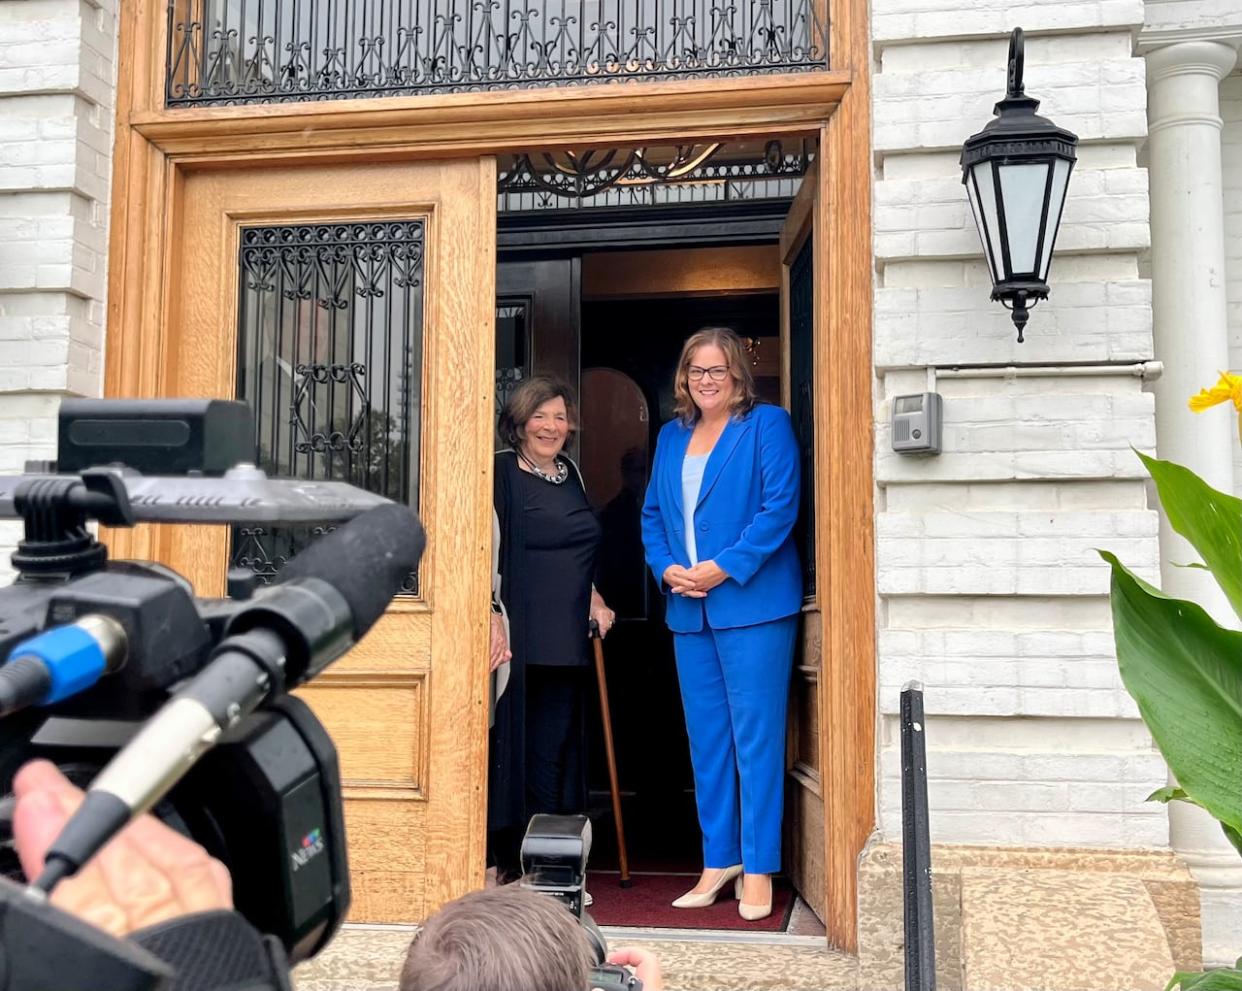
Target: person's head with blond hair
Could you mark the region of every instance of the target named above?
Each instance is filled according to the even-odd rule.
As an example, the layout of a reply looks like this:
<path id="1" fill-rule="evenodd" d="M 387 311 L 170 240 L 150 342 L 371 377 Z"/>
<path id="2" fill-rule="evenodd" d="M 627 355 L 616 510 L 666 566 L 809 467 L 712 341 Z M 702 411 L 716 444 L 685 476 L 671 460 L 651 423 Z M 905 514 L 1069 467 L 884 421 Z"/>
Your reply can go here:
<path id="1" fill-rule="evenodd" d="M 557 899 L 513 885 L 469 893 L 446 905 L 426 922 L 412 941 L 401 975 L 397 991 L 513 991 L 518 988 L 533 991 L 584 991 L 593 962 L 591 947 L 580 924 Z"/>
<path id="2" fill-rule="evenodd" d="M 732 417 L 740 417 L 750 412 L 759 401 L 744 343 L 733 330 L 723 327 L 704 327 L 690 336 L 685 342 L 676 368 L 674 384 L 675 412 L 687 427 L 698 420 L 705 402 L 712 401 L 718 392 Z"/>

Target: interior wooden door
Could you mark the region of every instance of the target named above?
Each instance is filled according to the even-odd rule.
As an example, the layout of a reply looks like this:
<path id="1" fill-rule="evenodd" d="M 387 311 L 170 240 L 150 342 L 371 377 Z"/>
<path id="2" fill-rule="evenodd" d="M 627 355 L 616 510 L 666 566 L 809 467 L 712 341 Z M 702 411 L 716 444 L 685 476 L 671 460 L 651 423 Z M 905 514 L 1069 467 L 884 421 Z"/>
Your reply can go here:
<path id="1" fill-rule="evenodd" d="M 803 568 L 805 600 L 801 638 L 791 686 L 787 830 L 788 865 L 795 887 L 821 918 L 826 918 L 827 874 L 820 700 L 823 650 L 821 616 L 817 601 L 815 522 L 816 464 L 815 371 L 817 223 L 816 214 L 818 183 L 814 170 L 805 177 L 785 223 L 780 242 L 781 266 L 781 347 L 787 366 L 783 381 L 783 401 L 791 413 L 801 458 L 802 488 L 797 537 Z"/>
<path id="2" fill-rule="evenodd" d="M 527 309 L 525 327 L 528 337 L 527 366 L 531 373 L 555 375 L 578 390 L 580 373 L 581 263 L 579 256 L 531 260 L 503 260 L 497 267 L 497 297 L 503 302 L 524 304 Z"/>
<path id="3" fill-rule="evenodd" d="M 268 468 L 305 477 L 340 477 L 415 505 L 428 531 L 428 547 L 418 572 L 364 641 L 301 693 L 323 720 L 340 749 L 356 921 L 413 922 L 482 879 L 485 837 L 486 669 L 490 560 L 495 213 L 495 164 L 491 158 L 456 162 L 240 168 L 179 173 L 166 232 L 165 326 L 159 392 L 169 396 L 243 396 L 259 414 L 255 456 Z M 162 530 L 153 543 L 158 557 L 191 578 L 200 594 L 220 594 L 230 558 L 267 579 L 314 534 L 181 526 Z"/>

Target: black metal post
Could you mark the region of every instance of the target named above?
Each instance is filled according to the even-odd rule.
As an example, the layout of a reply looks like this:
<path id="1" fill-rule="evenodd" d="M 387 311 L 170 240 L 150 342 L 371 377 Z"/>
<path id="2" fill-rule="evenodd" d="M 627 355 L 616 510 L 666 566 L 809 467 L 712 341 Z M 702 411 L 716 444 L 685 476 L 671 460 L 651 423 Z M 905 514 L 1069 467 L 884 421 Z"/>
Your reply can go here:
<path id="1" fill-rule="evenodd" d="M 924 712 L 922 686 L 912 681 L 902 690 L 900 707 L 902 772 L 903 870 L 903 894 L 905 949 L 905 991 L 934 991 L 936 986 L 935 957 Z"/>

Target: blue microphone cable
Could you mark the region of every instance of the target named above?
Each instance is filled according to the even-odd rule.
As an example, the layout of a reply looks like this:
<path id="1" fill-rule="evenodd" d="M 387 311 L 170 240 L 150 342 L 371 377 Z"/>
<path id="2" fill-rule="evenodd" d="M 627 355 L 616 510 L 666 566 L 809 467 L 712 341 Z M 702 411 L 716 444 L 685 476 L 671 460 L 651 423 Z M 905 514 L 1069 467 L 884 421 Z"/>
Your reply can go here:
<path id="1" fill-rule="evenodd" d="M 124 664 L 127 654 L 127 637 L 121 625 L 109 617 L 98 614 L 87 614 L 70 623 L 55 627 L 25 641 L 12 650 L 7 663 L 0 667 L 0 718 L 32 705 L 50 705 L 85 690 L 95 684 L 103 675 L 114 672 Z"/>

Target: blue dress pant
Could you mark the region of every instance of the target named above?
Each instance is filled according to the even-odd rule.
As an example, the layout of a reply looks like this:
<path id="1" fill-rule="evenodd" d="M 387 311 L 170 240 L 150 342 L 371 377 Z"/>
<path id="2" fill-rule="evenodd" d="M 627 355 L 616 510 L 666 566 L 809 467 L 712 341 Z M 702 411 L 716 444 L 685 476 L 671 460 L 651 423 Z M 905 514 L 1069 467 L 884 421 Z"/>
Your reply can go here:
<path id="1" fill-rule="evenodd" d="M 689 739 L 706 868 L 725 868 L 742 862 L 747 873 L 776 873 L 780 869 L 788 696 L 798 616 L 793 616 L 752 626 L 674 634 L 676 659 Z"/>

